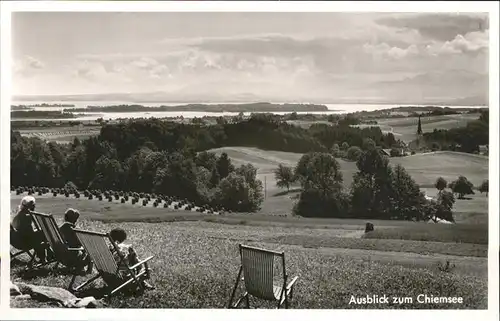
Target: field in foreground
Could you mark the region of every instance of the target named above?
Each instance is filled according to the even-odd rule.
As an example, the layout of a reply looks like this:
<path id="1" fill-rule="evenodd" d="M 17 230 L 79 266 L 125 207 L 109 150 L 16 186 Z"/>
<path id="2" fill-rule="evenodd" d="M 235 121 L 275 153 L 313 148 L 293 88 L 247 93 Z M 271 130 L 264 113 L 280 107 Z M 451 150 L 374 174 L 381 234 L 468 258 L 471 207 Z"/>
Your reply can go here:
<path id="1" fill-rule="evenodd" d="M 253 225 L 251 218 L 246 221 L 240 217 L 234 222 L 225 222 L 224 218 L 205 216 L 182 222 L 168 222 L 168 215 L 183 214 L 166 212 L 162 209 L 125 207 L 121 204 L 106 204 L 105 202 L 46 197 L 37 200 L 37 210 L 54 213 L 59 222 L 63 211 L 68 205 L 82 210 L 81 228 L 99 231 L 106 231 L 119 226 L 128 231 L 130 240 L 142 257 L 154 254 L 152 282 L 157 288 L 139 297 L 115 297 L 110 303 L 110 307 L 156 308 L 223 308 L 227 305 L 239 264 L 237 245 L 243 243 L 286 252 L 287 266 L 290 275 L 300 275 L 292 307 L 298 308 L 487 308 L 487 244 L 475 244 L 484 240 L 469 238 L 469 243 L 462 243 L 470 235 L 480 234 L 488 226 L 474 225 L 468 226 L 473 233 L 462 228 L 455 233 L 457 239 L 439 239 L 439 235 L 452 234 L 443 231 L 454 227 L 438 225 L 428 231 L 437 238 L 433 241 L 402 240 L 390 233 L 385 234 L 386 239 L 362 238 L 363 220 L 329 220 L 320 224 L 318 220 L 310 220 L 303 224 L 277 224 L 272 220 L 265 225 Z M 463 296 L 464 304 L 437 305 L 413 303 L 400 305 L 388 304 L 355 306 L 348 303 L 352 295 L 358 297 L 373 294 L 414 298 L 421 293 L 437 296 Z M 28 279 L 31 283 L 55 286 L 66 286 L 71 278 L 57 271 L 42 270 L 33 274 L 21 276 L 21 266 L 12 265 L 11 277 L 16 281 Z M 150 217 L 166 218 L 162 223 L 130 222 L 117 222 L 122 214 L 130 216 L 134 213 L 139 216 L 146 212 Z M 386 227 L 376 221 L 376 228 L 382 231 L 405 230 L 416 223 L 407 222 L 388 222 Z M 438 265 L 449 261 L 456 267 L 447 273 L 439 270 Z M 253 299 L 252 304 L 261 307 L 273 307 Z M 19 200 L 13 197 L 11 202 L 12 210 Z M 425 224 L 417 224 L 421 229 L 426 229 Z M 102 221 L 103 215 L 112 219 Z M 279 218 L 285 222 L 292 218 Z"/>

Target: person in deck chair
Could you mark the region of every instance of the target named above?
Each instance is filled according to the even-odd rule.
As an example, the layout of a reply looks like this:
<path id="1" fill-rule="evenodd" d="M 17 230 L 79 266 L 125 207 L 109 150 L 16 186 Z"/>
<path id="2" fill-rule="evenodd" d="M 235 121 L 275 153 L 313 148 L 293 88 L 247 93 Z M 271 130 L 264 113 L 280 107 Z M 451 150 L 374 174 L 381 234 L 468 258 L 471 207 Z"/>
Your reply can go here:
<path id="1" fill-rule="evenodd" d="M 66 210 L 64 217 L 64 222 L 59 228 L 62 236 L 68 247 L 73 248 L 78 248 L 82 247 L 82 246 L 75 233 L 73 229 L 76 225 L 76 223 L 80 215 L 79 211 L 72 208 Z M 67 258 L 73 263 L 71 265 L 78 267 L 87 267 L 85 273 L 88 274 L 92 273 L 93 264 L 89 256 L 84 250 L 76 252 L 71 252 L 72 256 Z"/>
<path id="2" fill-rule="evenodd" d="M 10 230 L 10 244 L 15 248 L 26 251 L 33 249 L 36 255 L 42 263 L 46 262 L 46 251 L 43 245 L 43 232 L 34 230 L 32 223 L 32 218 L 29 211 L 35 211 L 35 198 L 29 195 L 22 198 L 18 210 L 11 223 Z"/>
<path id="3" fill-rule="evenodd" d="M 113 245 L 110 245 L 110 249 L 114 256 L 117 263 L 119 263 L 119 269 L 120 273 L 124 276 L 128 274 L 127 265 L 131 266 L 140 262 L 136 253 L 131 244 L 124 243 L 127 237 L 126 232 L 120 228 L 116 228 L 111 230 L 109 234 L 111 239 L 116 243 L 119 253 L 118 253 Z M 154 289 L 154 287 L 144 280 L 143 281 L 144 287 L 150 289 Z M 121 260 L 123 256 L 124 260 Z"/>

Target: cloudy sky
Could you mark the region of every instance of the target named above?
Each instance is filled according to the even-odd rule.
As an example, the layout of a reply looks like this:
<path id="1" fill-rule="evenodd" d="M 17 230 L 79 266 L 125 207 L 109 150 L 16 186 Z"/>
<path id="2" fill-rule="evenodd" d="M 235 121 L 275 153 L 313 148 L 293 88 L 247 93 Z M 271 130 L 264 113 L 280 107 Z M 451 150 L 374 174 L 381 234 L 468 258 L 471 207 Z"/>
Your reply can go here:
<path id="1" fill-rule="evenodd" d="M 487 15 L 446 14 L 302 13 L 38 13 L 13 13 L 12 28 L 14 95 L 53 95 L 157 92 L 159 96 L 176 101 L 188 97 L 204 100 L 230 99 L 242 97 L 280 101 L 340 102 L 351 101 L 375 101 L 397 103 L 421 103 L 488 96 L 488 48 L 489 28 Z"/>

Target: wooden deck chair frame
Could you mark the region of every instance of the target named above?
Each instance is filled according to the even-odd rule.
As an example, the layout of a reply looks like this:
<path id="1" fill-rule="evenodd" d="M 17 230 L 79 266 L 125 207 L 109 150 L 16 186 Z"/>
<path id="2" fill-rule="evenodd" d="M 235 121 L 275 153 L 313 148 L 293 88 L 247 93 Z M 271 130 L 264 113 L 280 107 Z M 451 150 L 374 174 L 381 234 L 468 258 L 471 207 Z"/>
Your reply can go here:
<path id="1" fill-rule="evenodd" d="M 10 252 L 10 258 L 11 260 L 23 254 L 27 254 L 30 258 L 29 264 L 30 263 L 34 260 L 34 254 L 30 252 L 32 251 L 30 250 L 19 250 L 19 251 L 14 253 Z"/>
<path id="2" fill-rule="evenodd" d="M 44 263 L 37 265 L 38 268 L 49 264 L 56 263 L 56 267 L 60 264 L 64 265 L 73 270 L 73 276 L 67 288 L 71 289 L 79 272 L 77 268 L 66 259 L 67 254 L 71 252 L 77 252 L 84 251 L 84 247 L 73 248 L 68 246 L 61 234 L 58 226 L 54 218 L 51 214 L 47 214 L 36 212 L 30 212 L 37 226 L 43 233 L 45 240 L 46 247 L 51 250 L 54 256 L 52 260 L 48 260 Z"/>
<path id="3" fill-rule="evenodd" d="M 246 308 L 250 308 L 249 295 L 269 301 L 277 301 L 278 310 L 284 304 L 285 308 L 289 308 L 289 302 L 293 297 L 293 288 L 299 276 L 295 276 L 289 283 L 285 263 L 285 256 L 284 252 L 278 252 L 240 244 L 239 248 L 241 264 L 228 306 L 230 308 L 237 308 L 244 299 L 246 303 Z M 274 285 L 274 264 L 276 256 L 281 259 L 283 282 L 281 286 Z M 240 281 L 245 283 L 245 291 L 233 306 L 233 301 Z"/>
<path id="4" fill-rule="evenodd" d="M 120 275 L 119 266 L 125 259 L 118 249 L 117 245 L 111 238 L 109 234 L 87 231 L 78 229 L 74 229 L 78 238 L 85 249 L 90 256 L 98 272 L 98 274 L 71 290 L 77 292 L 86 286 L 90 284 L 101 277 L 108 287 L 107 292 L 103 298 L 107 298 L 122 290 L 128 285 L 135 284 L 139 289 L 141 293 L 145 290 L 141 280 L 150 278 L 150 271 L 147 263 L 155 256 L 147 257 L 136 264 L 132 266 L 127 265 L 128 276 L 123 277 Z M 107 244 L 108 241 L 117 252 L 120 258 L 120 262 L 117 262 Z M 145 267 L 138 272 L 137 271 L 140 267 Z"/>

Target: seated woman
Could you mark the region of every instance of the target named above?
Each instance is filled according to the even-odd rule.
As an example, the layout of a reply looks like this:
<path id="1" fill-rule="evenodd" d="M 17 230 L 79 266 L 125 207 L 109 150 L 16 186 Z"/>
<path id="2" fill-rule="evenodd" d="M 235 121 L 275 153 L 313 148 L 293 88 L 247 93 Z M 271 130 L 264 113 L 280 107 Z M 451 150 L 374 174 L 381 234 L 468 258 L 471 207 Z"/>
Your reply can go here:
<path id="1" fill-rule="evenodd" d="M 119 271 L 122 276 L 126 276 L 128 274 L 128 270 L 127 265 L 131 266 L 140 262 L 134 249 L 130 244 L 125 244 L 124 241 L 126 240 L 127 236 L 126 232 L 120 228 L 116 228 L 110 231 L 110 238 L 116 243 L 119 253 L 116 250 L 114 246 L 110 245 L 110 249 L 115 257 L 115 261 L 119 263 Z M 143 287 L 150 289 L 155 288 L 147 282 L 143 280 Z M 121 260 L 123 256 L 124 260 Z"/>
<path id="2" fill-rule="evenodd" d="M 35 198 L 32 196 L 25 196 L 21 201 L 18 210 L 11 223 L 10 232 L 10 242 L 12 246 L 20 250 L 26 251 L 34 249 L 36 255 L 42 263 L 46 262 L 46 249 L 42 244 L 44 239 L 42 231 L 34 231 L 32 223 L 32 219 L 30 212 L 35 210 Z"/>
<path id="3" fill-rule="evenodd" d="M 64 217 L 64 222 L 59 228 L 61 234 L 64 240 L 69 248 L 81 248 L 82 246 L 75 233 L 73 229 L 76 227 L 76 223 L 80 215 L 79 211 L 70 208 L 66 210 Z M 69 252 L 72 254 L 66 257 L 70 266 L 78 267 L 87 267 L 85 273 L 89 274 L 92 273 L 93 264 L 90 258 L 86 252 L 82 250 L 77 252 Z"/>

